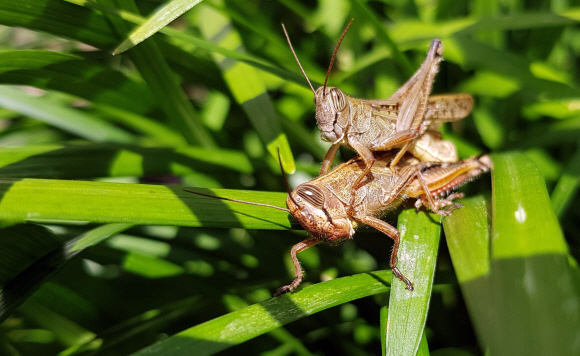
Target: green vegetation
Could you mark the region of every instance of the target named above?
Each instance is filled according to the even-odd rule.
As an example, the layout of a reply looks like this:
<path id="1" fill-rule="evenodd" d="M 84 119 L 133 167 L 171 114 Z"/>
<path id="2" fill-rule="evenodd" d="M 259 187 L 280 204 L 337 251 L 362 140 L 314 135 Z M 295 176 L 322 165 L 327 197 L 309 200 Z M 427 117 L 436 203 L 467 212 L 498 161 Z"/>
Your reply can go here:
<path id="1" fill-rule="evenodd" d="M 470 1 L 321 0 L 317 2 L 217 0 L 23 0 L 0 2 L 0 338 L 0 355 L 200 355 L 221 354 L 308 355 L 463 355 L 576 355 L 580 353 L 580 272 L 576 261 L 580 256 L 580 210 L 575 209 L 580 172 L 580 0 Z M 290 52 L 279 23 L 284 22 L 303 67 L 315 86 L 323 82 L 335 43 L 351 17 L 355 19 L 339 51 L 329 82 L 353 97 L 387 98 L 421 65 L 432 37 L 442 38 L 445 56 L 432 93 L 467 92 L 476 98 L 472 116 L 443 128 L 443 135 L 457 144 L 461 158 L 491 152 L 495 170 L 464 187 L 463 207 L 444 219 L 407 207 L 384 218 L 402 230 L 400 269 L 416 284 L 412 294 L 388 270 L 391 240 L 370 228 L 360 229 L 353 240 L 336 247 L 320 245 L 299 254 L 307 277 L 297 292 L 272 299 L 271 293 L 294 278 L 288 250 L 307 236 L 297 223 L 283 211 L 207 198 L 183 192 L 184 186 L 220 196 L 284 206 L 286 193 L 277 162 L 278 146 L 292 186 L 316 175 L 328 145 L 319 141 L 310 90 Z M 353 152 L 340 149 L 339 160 L 349 159 Z"/>

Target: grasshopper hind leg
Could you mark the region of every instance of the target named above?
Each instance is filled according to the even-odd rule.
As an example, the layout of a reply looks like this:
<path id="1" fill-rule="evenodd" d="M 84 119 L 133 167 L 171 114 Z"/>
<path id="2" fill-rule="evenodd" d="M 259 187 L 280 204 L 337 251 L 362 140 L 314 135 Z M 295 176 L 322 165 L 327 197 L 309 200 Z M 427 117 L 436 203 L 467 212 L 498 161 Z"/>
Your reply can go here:
<path id="1" fill-rule="evenodd" d="M 291 292 L 299 286 L 302 281 L 304 274 L 299 261 L 297 257 L 297 253 L 301 252 L 323 241 L 315 237 L 311 237 L 293 246 L 291 251 L 291 255 L 293 263 L 295 269 L 296 277 L 292 283 L 288 285 L 281 287 L 275 292 L 274 296 L 276 297 L 286 293 Z"/>
<path id="2" fill-rule="evenodd" d="M 390 262 L 390 266 L 395 276 L 406 284 L 406 289 L 413 292 L 414 288 L 412 282 L 402 274 L 396 265 L 397 263 L 397 256 L 400 243 L 400 234 L 398 230 L 394 227 L 384 221 L 374 217 L 364 215 L 355 217 L 355 219 L 378 230 L 382 232 L 391 238 L 394 242 L 393 248 L 391 253 Z"/>

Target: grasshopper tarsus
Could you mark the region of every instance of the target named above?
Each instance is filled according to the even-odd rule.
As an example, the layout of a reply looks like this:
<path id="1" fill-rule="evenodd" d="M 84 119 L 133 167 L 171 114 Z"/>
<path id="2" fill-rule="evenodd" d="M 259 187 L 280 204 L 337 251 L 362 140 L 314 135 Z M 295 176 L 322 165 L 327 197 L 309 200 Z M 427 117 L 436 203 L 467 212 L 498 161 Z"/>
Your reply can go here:
<path id="1" fill-rule="evenodd" d="M 277 289 L 275 293 L 272 295 L 275 297 L 277 297 L 287 293 L 292 292 L 295 287 L 292 287 L 291 285 L 287 285 Z"/>
<path id="2" fill-rule="evenodd" d="M 413 283 L 405 277 L 404 276 L 396 266 L 391 266 L 393 273 L 397 278 L 406 284 L 406 289 L 410 291 L 412 291 L 414 290 Z"/>
<path id="3" fill-rule="evenodd" d="M 292 283 L 288 285 L 278 288 L 274 294 L 275 297 L 279 296 L 286 293 L 291 292 L 299 286 L 303 278 L 304 274 L 297 256 L 298 253 L 303 251 L 323 241 L 319 238 L 314 236 L 300 242 L 292 247 L 291 252 L 291 256 L 295 271 L 296 277 Z M 292 193 L 288 195 L 291 197 Z"/>

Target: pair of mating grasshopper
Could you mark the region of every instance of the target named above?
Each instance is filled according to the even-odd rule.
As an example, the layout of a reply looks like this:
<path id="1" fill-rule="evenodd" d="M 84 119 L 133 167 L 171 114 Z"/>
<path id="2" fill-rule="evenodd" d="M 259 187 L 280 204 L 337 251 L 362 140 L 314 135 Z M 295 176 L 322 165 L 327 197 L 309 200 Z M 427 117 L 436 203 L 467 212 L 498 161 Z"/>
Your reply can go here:
<path id="1" fill-rule="evenodd" d="M 384 233 L 395 241 L 390 260 L 390 265 L 396 277 L 405 282 L 408 290 L 413 290 L 413 285 L 396 267 L 397 255 L 400 239 L 399 230 L 378 218 L 396 208 L 407 198 L 417 198 L 416 207 L 427 206 L 435 213 L 445 216 L 461 205 L 453 203 L 453 199 L 461 197 L 460 193 L 447 194 L 456 187 L 489 170 L 491 163 L 487 155 L 457 162 L 456 147 L 450 142 L 441 140 L 437 129 L 444 122 L 459 120 L 468 115 L 473 107 L 473 98 L 466 94 L 429 96 L 442 54 L 441 40 L 436 39 L 432 42 L 426 59 L 417 72 L 394 94 L 388 100 L 364 100 L 351 98 L 335 87 L 325 87 L 337 51 L 350 25 L 345 30 L 336 47 L 328 70 L 324 86 L 315 91 L 300 64 L 284 28 L 291 49 L 314 94 L 316 111 L 316 118 L 324 140 L 334 142 L 323 160 L 320 177 L 300 185 L 292 191 L 288 189 L 287 208 L 264 205 L 291 213 L 312 236 L 292 247 L 291 254 L 297 278 L 290 284 L 279 288 L 275 295 L 291 292 L 301 283 L 304 274 L 296 254 L 324 241 L 334 246 L 352 238 L 358 223 L 368 225 Z M 351 146 L 360 155 L 328 172 L 340 145 Z"/>

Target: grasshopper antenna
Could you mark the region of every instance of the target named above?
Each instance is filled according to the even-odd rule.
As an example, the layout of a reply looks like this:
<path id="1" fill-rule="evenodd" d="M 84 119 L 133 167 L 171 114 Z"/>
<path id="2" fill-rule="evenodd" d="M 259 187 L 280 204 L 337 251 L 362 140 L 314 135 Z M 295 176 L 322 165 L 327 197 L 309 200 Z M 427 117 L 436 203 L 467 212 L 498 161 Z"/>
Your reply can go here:
<path id="1" fill-rule="evenodd" d="M 323 88 L 323 96 L 325 96 L 325 91 L 328 79 L 335 59 L 338 50 L 345 36 L 351 25 L 354 20 L 354 17 L 348 24 L 338 42 L 336 47 L 335 48 L 328 68 Z"/>
<path id="2" fill-rule="evenodd" d="M 283 167 L 281 160 L 280 148 L 279 146 L 277 147 L 278 159 L 279 163 L 285 186 L 288 193 L 289 197 L 295 205 L 296 206 L 298 206 L 297 202 L 293 199 L 289 185 L 287 179 L 286 174 Z"/>
<path id="3" fill-rule="evenodd" d="M 315 91 L 301 64 L 294 50 L 284 24 L 282 22 L 282 27 L 288 43 L 291 50 L 300 68 L 310 87 L 314 94 L 316 95 Z"/>
<path id="4" fill-rule="evenodd" d="M 223 200 L 246 204 L 253 205 L 268 207 L 284 211 L 289 213 L 291 212 L 287 209 L 272 205 L 260 203 L 251 202 L 240 200 L 234 199 L 215 196 L 197 192 L 192 191 L 188 190 L 183 190 L 183 191 L 202 196 Z"/>

